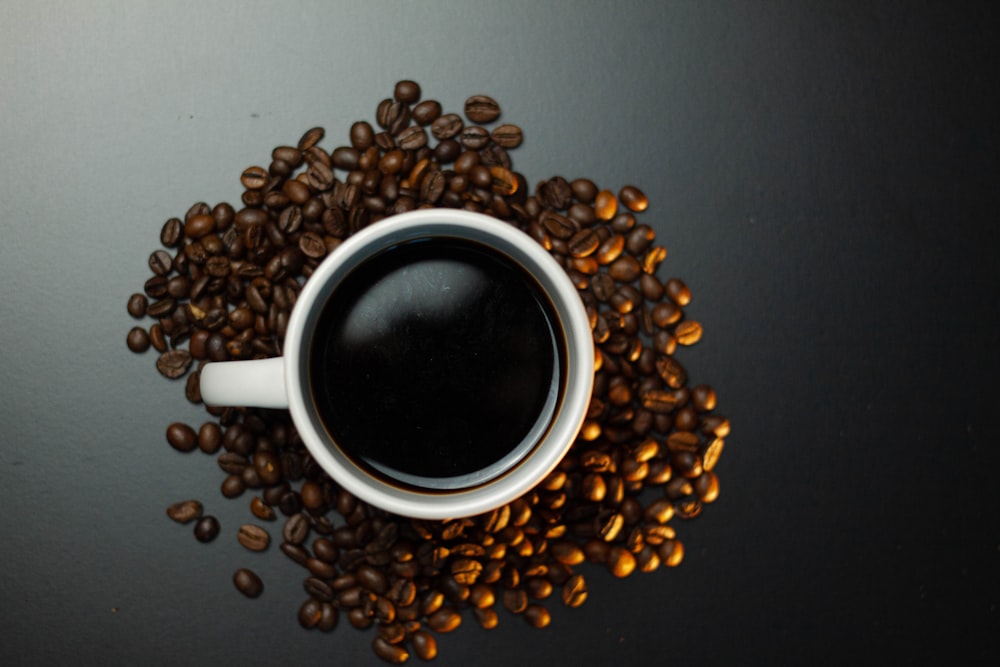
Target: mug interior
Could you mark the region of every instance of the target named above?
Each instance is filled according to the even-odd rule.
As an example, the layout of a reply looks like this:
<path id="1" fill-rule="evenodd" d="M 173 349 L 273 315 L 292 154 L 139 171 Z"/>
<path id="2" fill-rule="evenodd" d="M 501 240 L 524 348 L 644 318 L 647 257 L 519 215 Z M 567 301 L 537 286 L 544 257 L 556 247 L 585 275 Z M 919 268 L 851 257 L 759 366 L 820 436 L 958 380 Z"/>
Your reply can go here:
<path id="1" fill-rule="evenodd" d="M 300 435 L 316 460 L 338 484 L 363 500 L 394 513 L 423 518 L 447 518 L 474 515 L 497 507 L 528 491 L 557 465 L 576 437 L 589 404 L 593 377 L 593 347 L 589 324 L 579 295 L 560 265 L 530 237 L 513 226 L 481 214 L 445 209 L 426 209 L 390 217 L 351 236 L 318 266 L 304 287 L 291 314 L 285 338 L 286 378 L 290 408 Z M 528 435 L 503 458 L 480 470 L 452 478 L 408 478 L 392 470 L 375 471 L 358 464 L 332 441 L 311 394 L 308 366 L 313 332 L 330 296 L 345 277 L 374 255 L 401 244 L 429 238 L 461 239 L 484 245 L 513 261 L 530 274 L 548 297 L 555 315 L 553 334 L 561 337 L 563 355 L 562 374 L 551 383 L 543 412 Z"/>

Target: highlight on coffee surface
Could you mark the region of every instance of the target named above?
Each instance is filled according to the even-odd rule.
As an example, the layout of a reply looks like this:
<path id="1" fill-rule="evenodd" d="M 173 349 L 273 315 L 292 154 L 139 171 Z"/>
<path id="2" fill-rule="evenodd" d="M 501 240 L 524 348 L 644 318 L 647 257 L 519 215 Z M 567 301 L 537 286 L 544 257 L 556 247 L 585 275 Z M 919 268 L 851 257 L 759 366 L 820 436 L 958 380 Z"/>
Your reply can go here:
<path id="1" fill-rule="evenodd" d="M 212 456 L 220 470 L 222 496 L 247 502 L 253 520 L 241 526 L 220 527 L 206 498 L 170 501 L 166 514 L 177 523 L 193 522 L 197 540 L 236 539 L 253 559 L 264 557 L 270 543 L 303 568 L 304 600 L 296 613 L 302 628 L 328 632 L 344 621 L 357 629 L 373 628 L 372 650 L 393 664 L 436 657 L 438 638 L 469 620 L 490 629 L 508 612 L 539 628 L 550 624 L 549 604 L 579 607 L 588 598 L 587 578 L 602 568 L 617 578 L 679 565 L 685 554 L 673 522 L 695 518 L 720 495 L 716 469 L 731 425 L 716 409 L 716 392 L 709 385 L 692 383 L 676 352 L 701 340 L 703 327 L 685 314 L 692 292 L 681 280 L 656 275 L 667 254 L 650 226 L 639 221 L 650 205 L 643 191 L 629 184 L 615 192 L 584 178 L 550 177 L 534 184 L 514 169 L 510 153 L 529 134 L 505 119 L 497 101 L 481 93 L 468 97 L 460 113 L 447 112 L 437 100 L 423 99 L 419 84 L 402 80 L 376 108 L 373 121 L 357 120 L 330 149 L 322 147 L 324 129 L 308 129 L 297 143 L 275 147 L 266 164 L 233 171 L 245 189 L 238 205 L 198 203 L 161 226 L 158 248 L 147 259 L 152 276 L 127 299 L 127 313 L 137 320 L 125 338 L 133 353 L 155 350 L 157 372 L 183 384 L 186 399 L 200 405 L 199 373 L 205 362 L 279 357 L 292 308 L 303 285 L 326 255 L 355 233 L 392 215 L 424 207 L 461 208 L 488 214 L 528 234 L 555 258 L 575 285 L 589 317 L 595 350 L 594 385 L 586 420 L 570 452 L 533 491 L 484 515 L 441 521 L 406 519 L 369 506 L 338 486 L 307 453 L 286 410 L 206 407 L 207 419 L 199 426 L 170 422 L 165 439 L 179 454 Z M 233 584 L 248 599 L 268 595 L 263 580 L 242 563 L 234 564 Z M 544 375 L 550 366 L 542 344 L 515 363 Z M 542 322 L 517 322 L 519 307 L 514 338 L 534 336 Z M 343 396 L 327 407 L 333 412 L 345 408 Z M 364 400 L 381 400 L 373 384 Z M 448 346 L 460 346 L 462 335 L 456 331 Z M 528 396 L 525 411 L 534 412 L 536 400 Z M 330 322 L 331 332 L 350 324 Z M 281 528 L 264 527 L 279 517 Z M 448 411 L 448 401 L 431 408 Z M 420 475 L 439 471 L 415 468 Z"/>

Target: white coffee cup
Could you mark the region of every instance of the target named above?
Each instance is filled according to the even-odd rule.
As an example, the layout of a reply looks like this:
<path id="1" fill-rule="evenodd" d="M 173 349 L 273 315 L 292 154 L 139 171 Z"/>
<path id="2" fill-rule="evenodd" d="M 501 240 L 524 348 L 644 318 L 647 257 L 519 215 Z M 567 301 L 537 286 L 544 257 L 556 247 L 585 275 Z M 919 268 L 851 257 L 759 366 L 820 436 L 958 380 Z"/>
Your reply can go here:
<path id="1" fill-rule="evenodd" d="M 391 216 L 350 236 L 324 259 L 303 286 L 288 320 L 281 358 L 209 363 L 201 370 L 200 389 L 206 405 L 288 408 L 299 435 L 313 457 L 335 482 L 359 498 L 385 510 L 405 516 L 430 519 L 456 518 L 484 513 L 505 504 L 529 491 L 554 469 L 576 439 L 590 403 L 594 368 L 594 346 L 588 317 L 575 286 L 552 256 L 529 236 L 508 223 L 481 214 L 451 209 L 424 209 Z M 551 306 L 553 336 L 558 339 L 562 360 L 545 392 L 548 397 L 536 423 L 520 442 L 511 442 L 509 453 L 482 469 L 439 485 L 423 477 L 413 480 L 382 472 L 347 452 L 351 450 L 332 436 L 317 406 L 315 383 L 310 379 L 309 363 L 316 327 L 327 308 L 337 308 L 337 289 L 350 274 L 375 256 L 431 239 L 457 240 L 481 246 L 530 275 Z M 374 415 L 357 418 L 386 419 L 392 416 Z"/>

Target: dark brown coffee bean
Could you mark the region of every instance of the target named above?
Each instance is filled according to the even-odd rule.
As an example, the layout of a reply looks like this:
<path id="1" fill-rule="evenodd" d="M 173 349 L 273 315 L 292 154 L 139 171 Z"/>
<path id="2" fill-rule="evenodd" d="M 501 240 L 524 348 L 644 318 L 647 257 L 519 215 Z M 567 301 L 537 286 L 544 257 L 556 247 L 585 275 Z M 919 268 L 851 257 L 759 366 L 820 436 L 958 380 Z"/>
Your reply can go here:
<path id="1" fill-rule="evenodd" d="M 300 607 L 298 613 L 298 619 L 301 626 L 306 629 L 311 629 L 316 627 L 319 623 L 322 617 L 322 603 L 313 597 L 309 597 Z"/>
<path id="2" fill-rule="evenodd" d="M 396 665 L 405 663 L 409 659 L 410 655 L 408 651 L 402 646 L 391 644 L 383 638 L 379 636 L 374 638 L 372 642 L 372 647 L 375 654 L 387 663 Z"/>
<path id="3" fill-rule="evenodd" d="M 402 130 L 397 137 L 397 144 L 404 150 L 409 150 L 414 151 L 428 144 L 426 132 L 423 127 L 414 125 Z"/>
<path id="4" fill-rule="evenodd" d="M 242 546 L 249 550 L 257 552 L 265 551 L 268 547 L 270 543 L 270 535 L 266 530 L 253 524 L 245 524 L 239 527 L 237 535 L 237 539 Z"/>
<path id="5" fill-rule="evenodd" d="M 460 143 L 466 148 L 472 150 L 478 150 L 486 146 L 490 140 L 489 132 L 485 128 L 478 126 L 467 126 L 461 132 L 459 139 Z"/>
<path id="6" fill-rule="evenodd" d="M 197 436 L 193 428 L 186 424 L 178 422 L 174 422 L 169 425 L 166 430 L 166 438 L 171 447 L 182 452 L 191 452 L 197 445 Z"/>
<path id="7" fill-rule="evenodd" d="M 307 518 L 303 514 L 297 513 L 293 513 L 286 521 L 283 528 L 283 535 L 284 541 L 293 544 L 302 544 L 308 536 L 310 528 Z"/>
<path id="8" fill-rule="evenodd" d="M 150 348 L 150 338 L 148 332 L 141 327 L 133 327 L 129 332 L 126 339 L 127 347 L 133 352 L 139 353 L 144 352 Z"/>
<path id="9" fill-rule="evenodd" d="M 234 573 L 233 580 L 235 586 L 239 592 L 249 598 L 257 598 L 263 593 L 263 583 L 259 576 L 251 570 L 244 568 L 240 568 Z"/>
<path id="10" fill-rule="evenodd" d="M 220 486 L 220 490 L 223 496 L 230 499 L 238 497 L 246 490 L 246 485 L 241 475 L 231 474 L 225 478 Z"/>
<path id="11" fill-rule="evenodd" d="M 161 249 L 153 252 L 149 257 L 148 264 L 153 273 L 158 276 L 165 276 L 173 269 L 173 259 L 169 252 Z"/>
<path id="12" fill-rule="evenodd" d="M 401 80 L 395 84 L 393 97 L 396 101 L 408 104 L 414 104 L 420 99 L 421 91 L 419 84 L 411 80 Z"/>
<path id="13" fill-rule="evenodd" d="M 510 124 L 505 124 L 497 127 L 491 132 L 491 139 L 498 145 L 504 148 L 515 148 L 521 144 L 523 139 L 523 133 L 520 127 Z"/>
<path id="14" fill-rule="evenodd" d="M 320 127 L 313 127 L 305 132 L 299 140 L 297 146 L 300 151 L 306 151 L 321 141 L 325 134 L 324 128 Z"/>
<path id="15" fill-rule="evenodd" d="M 128 301 L 127 308 L 130 315 L 136 318 L 141 318 L 145 316 L 148 303 L 147 297 L 144 294 L 136 293 L 131 295 Z"/>
<path id="16" fill-rule="evenodd" d="M 454 608 L 445 606 L 439 609 L 427 617 L 427 626 L 431 629 L 438 633 L 445 633 L 453 631 L 461 625 L 462 617 Z"/>
<path id="17" fill-rule="evenodd" d="M 551 615 L 547 608 L 539 604 L 532 603 L 528 605 L 525 609 L 523 614 L 526 621 L 535 628 L 543 628 L 548 626 L 551 621 Z"/>
<path id="18" fill-rule="evenodd" d="M 501 112 L 498 103 L 491 97 L 484 95 L 475 95 L 470 97 L 465 101 L 464 108 L 464 112 L 467 118 L 476 123 L 488 123 L 494 121 L 499 117 Z"/>
<path id="19" fill-rule="evenodd" d="M 201 518 L 203 511 L 203 506 L 201 502 L 197 500 L 187 500 L 174 503 L 168 506 L 166 512 L 169 518 L 178 523 L 185 524 L 195 520 Z"/>
<path id="20" fill-rule="evenodd" d="M 194 536 L 200 542 L 207 543 L 212 541 L 219 535 L 220 527 L 218 520 L 212 515 L 206 515 L 201 517 L 195 525 L 194 530 Z"/>
<path id="21" fill-rule="evenodd" d="M 169 248 L 178 247 L 183 240 L 184 226 L 181 220 L 177 218 L 170 218 L 164 224 L 161 229 L 160 238 L 162 245 Z"/>
<path id="22" fill-rule="evenodd" d="M 159 352 L 164 353 L 167 351 L 168 347 L 167 341 L 161 325 L 159 323 L 155 323 L 150 328 L 149 333 L 151 346 Z"/>
<path id="23" fill-rule="evenodd" d="M 170 379 L 176 379 L 183 376 L 186 373 L 192 362 L 191 354 L 186 350 L 176 349 L 165 352 L 161 354 L 156 363 L 157 370 L 164 376 Z M 151 342 L 155 340 L 151 329 Z"/>
<path id="24" fill-rule="evenodd" d="M 636 212 L 645 211 L 648 205 L 648 200 L 645 194 L 635 186 L 627 185 L 620 190 L 618 197 L 622 204 L 631 211 Z"/>
<path id="25" fill-rule="evenodd" d="M 432 634 L 422 630 L 417 630 L 409 634 L 410 641 L 414 652 L 420 660 L 429 661 L 437 657 L 438 651 L 436 640 Z"/>
<path id="26" fill-rule="evenodd" d="M 668 297 L 676 304 L 681 307 L 687 306 L 691 300 L 691 292 L 684 282 L 676 278 L 671 278 L 665 284 L 665 290 Z"/>
<path id="27" fill-rule="evenodd" d="M 435 100 L 426 100 L 417 104 L 413 108 L 411 114 L 413 121 L 419 125 L 424 126 L 430 125 L 441 116 L 442 110 L 441 104 Z"/>
<path id="28" fill-rule="evenodd" d="M 456 114 L 451 113 L 442 115 L 431 123 L 431 131 L 434 137 L 440 140 L 444 140 L 454 138 L 462 131 L 464 124 L 461 118 Z"/>

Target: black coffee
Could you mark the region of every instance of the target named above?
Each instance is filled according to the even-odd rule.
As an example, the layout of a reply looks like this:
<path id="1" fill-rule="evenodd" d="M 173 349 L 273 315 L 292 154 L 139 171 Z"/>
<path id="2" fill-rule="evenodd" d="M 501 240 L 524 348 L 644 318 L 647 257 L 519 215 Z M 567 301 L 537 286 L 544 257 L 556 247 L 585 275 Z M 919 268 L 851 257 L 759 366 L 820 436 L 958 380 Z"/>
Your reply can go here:
<path id="1" fill-rule="evenodd" d="M 403 484 L 431 488 L 453 488 L 483 481 L 484 471 L 504 469 L 522 456 L 545 429 L 562 394 L 564 344 L 551 303 L 529 273 L 488 247 L 465 240 L 436 238 L 405 243 L 376 255 L 351 272 L 328 298 L 311 343 L 309 378 L 318 411 L 333 441 L 352 459 Z"/>

